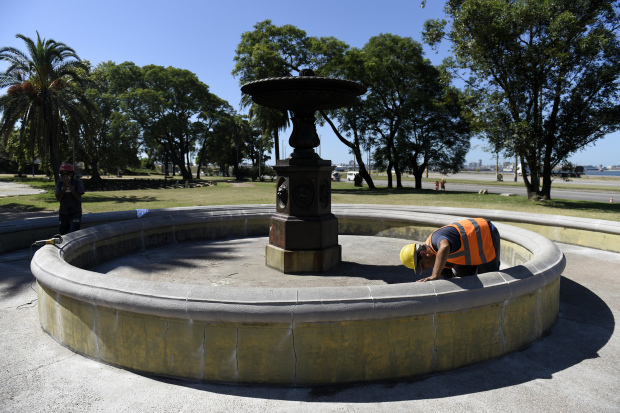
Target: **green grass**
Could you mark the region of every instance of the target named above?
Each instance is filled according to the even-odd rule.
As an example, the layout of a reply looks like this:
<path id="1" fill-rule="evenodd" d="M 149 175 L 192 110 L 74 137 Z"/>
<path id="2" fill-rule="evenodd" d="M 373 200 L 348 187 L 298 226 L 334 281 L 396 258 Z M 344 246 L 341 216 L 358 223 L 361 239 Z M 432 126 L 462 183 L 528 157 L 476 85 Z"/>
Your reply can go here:
<path id="1" fill-rule="evenodd" d="M 447 185 L 451 184 L 462 184 L 482 186 L 522 187 L 526 187 L 520 176 L 518 182 L 514 182 L 511 178 L 502 182 L 489 180 L 476 180 L 458 179 L 447 177 L 446 178 Z M 578 182 L 573 184 L 569 184 L 558 178 L 552 184 L 552 189 L 564 189 L 592 191 L 620 192 L 620 186 L 607 186 L 585 185 L 579 185 L 577 177 L 572 180 Z M 442 179 L 440 178 L 422 178 L 422 182 L 433 183 Z M 372 175 L 373 180 L 387 180 L 387 176 L 376 175 Z M 403 175 L 402 181 L 412 182 L 416 179 L 404 176 Z M 393 174 L 393 184 L 395 187 L 396 183 L 395 176 Z"/>
<path id="2" fill-rule="evenodd" d="M 492 209 L 583 217 L 588 218 L 620 221 L 620 204 L 611 204 L 598 202 L 555 199 L 545 202 L 528 201 L 526 197 L 521 196 L 507 197 L 491 194 L 487 195 L 465 192 L 439 192 L 432 190 L 417 191 L 411 188 L 397 189 L 378 188 L 372 191 L 366 187 L 359 188 L 347 183 L 332 183 L 332 203 L 429 206 L 429 212 L 434 207 L 454 207 Z M 128 210 L 139 208 L 150 209 L 191 206 L 257 204 L 271 204 L 275 202 L 275 182 L 251 182 L 255 187 L 236 187 L 223 180 L 215 186 L 187 189 L 163 189 L 125 191 L 87 192 L 83 198 L 83 211 L 89 213 Z M 58 204 L 53 193 L 53 184 L 43 179 L 35 182 L 27 181 L 31 185 L 50 191 L 46 194 L 0 198 L 0 207 L 31 211 L 58 210 Z"/>

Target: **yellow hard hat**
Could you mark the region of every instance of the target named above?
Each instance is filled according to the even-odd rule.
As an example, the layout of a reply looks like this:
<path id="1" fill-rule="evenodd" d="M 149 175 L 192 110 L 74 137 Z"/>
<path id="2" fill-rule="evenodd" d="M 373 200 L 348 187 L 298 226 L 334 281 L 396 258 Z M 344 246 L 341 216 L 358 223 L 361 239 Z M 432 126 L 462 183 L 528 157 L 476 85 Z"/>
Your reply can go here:
<path id="1" fill-rule="evenodd" d="M 416 273 L 420 272 L 418 263 L 419 259 L 418 244 L 408 244 L 401 249 L 400 254 L 400 262 L 408 268 L 413 269 Z"/>

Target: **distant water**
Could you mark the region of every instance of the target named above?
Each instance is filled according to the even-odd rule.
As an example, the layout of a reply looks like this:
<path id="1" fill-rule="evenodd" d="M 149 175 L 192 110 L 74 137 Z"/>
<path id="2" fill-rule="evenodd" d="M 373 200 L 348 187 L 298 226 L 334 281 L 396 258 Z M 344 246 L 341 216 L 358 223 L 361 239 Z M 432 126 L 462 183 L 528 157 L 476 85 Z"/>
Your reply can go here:
<path id="1" fill-rule="evenodd" d="M 620 176 L 620 171 L 614 171 L 607 170 L 603 171 L 588 171 L 587 170 L 586 175 L 591 176 Z"/>

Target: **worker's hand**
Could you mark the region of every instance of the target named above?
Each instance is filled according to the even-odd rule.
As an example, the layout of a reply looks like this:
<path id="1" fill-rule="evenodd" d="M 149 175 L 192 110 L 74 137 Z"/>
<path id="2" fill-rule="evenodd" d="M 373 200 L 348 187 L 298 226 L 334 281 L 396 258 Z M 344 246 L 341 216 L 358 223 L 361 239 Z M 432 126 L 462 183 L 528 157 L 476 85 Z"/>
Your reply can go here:
<path id="1" fill-rule="evenodd" d="M 426 278 L 425 278 L 415 281 L 417 282 L 421 282 L 432 281 L 438 279 L 438 277 L 435 277 L 431 276 Z"/>

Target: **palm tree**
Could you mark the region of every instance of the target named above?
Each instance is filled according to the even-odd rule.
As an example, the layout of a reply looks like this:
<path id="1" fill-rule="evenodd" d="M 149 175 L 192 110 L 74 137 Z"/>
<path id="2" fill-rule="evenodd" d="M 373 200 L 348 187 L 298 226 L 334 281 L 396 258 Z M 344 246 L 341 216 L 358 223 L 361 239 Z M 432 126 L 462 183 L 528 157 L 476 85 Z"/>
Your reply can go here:
<path id="1" fill-rule="evenodd" d="M 80 124 L 87 125 L 92 111 L 96 110 L 79 87 L 83 82 L 78 70 L 87 70 L 87 66 L 83 64 L 73 49 L 64 44 L 51 39 L 42 39 L 37 31 L 37 42 L 18 33 L 15 38 L 22 39 L 26 45 L 28 54 L 11 47 L 0 48 L 0 59 L 9 62 L 8 68 L 0 74 L 0 88 L 8 87 L 7 94 L 0 96 L 0 134 L 6 140 L 17 122 L 21 122 L 21 136 L 29 124 L 31 133 L 29 141 L 31 157 L 34 157 L 35 143 L 41 154 L 45 153 L 49 155 L 55 179 L 59 179 L 59 153 L 61 138 L 71 132 L 77 133 Z"/>

